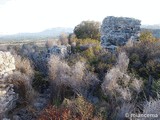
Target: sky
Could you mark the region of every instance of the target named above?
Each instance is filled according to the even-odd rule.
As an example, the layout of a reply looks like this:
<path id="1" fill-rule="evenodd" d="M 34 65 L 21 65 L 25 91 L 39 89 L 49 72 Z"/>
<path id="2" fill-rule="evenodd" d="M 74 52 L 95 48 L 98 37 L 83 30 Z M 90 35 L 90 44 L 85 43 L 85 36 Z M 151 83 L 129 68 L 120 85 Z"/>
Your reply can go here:
<path id="1" fill-rule="evenodd" d="M 160 24 L 160 17 L 159 13 L 160 9 L 160 0 L 0 0 L 0 35 L 8 34 L 12 34 L 26 32 L 39 32 L 49 28 L 58 27 L 69 27 L 74 28 L 76 25 L 85 20 L 92 20 L 102 22 L 105 17 L 109 16 L 126 17 L 130 17 L 138 19 L 140 19 L 142 24 Z"/>

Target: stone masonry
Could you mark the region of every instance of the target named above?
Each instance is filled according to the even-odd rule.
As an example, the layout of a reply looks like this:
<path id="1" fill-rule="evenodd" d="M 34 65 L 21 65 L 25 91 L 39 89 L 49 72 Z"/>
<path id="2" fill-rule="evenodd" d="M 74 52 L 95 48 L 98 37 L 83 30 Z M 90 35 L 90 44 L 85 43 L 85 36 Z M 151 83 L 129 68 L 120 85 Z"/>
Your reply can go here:
<path id="1" fill-rule="evenodd" d="M 134 41 L 138 40 L 140 33 L 140 29 L 141 21 L 133 18 L 122 17 L 118 17 L 108 16 L 103 20 L 101 28 L 101 44 L 103 48 L 111 49 L 115 49 L 117 46 L 121 46 L 126 44 L 129 39 Z"/>
<path id="2" fill-rule="evenodd" d="M 17 95 L 14 91 L 13 89 L 13 85 L 12 84 L 8 84 L 5 80 L 5 79 L 8 75 L 12 74 L 13 70 L 15 70 L 15 61 L 14 57 L 9 53 L 11 52 L 4 52 L 0 51 L 0 118 L 1 120 L 4 116 L 5 118 L 5 114 L 14 107 L 15 103 L 16 98 L 17 100 Z"/>

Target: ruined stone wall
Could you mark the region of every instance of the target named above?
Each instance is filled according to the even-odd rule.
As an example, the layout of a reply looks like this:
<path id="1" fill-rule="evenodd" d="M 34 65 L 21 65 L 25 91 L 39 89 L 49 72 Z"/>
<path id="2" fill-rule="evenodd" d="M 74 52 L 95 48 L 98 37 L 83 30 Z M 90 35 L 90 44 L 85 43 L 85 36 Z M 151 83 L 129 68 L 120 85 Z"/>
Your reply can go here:
<path id="1" fill-rule="evenodd" d="M 0 51 L 0 119 L 2 119 L 2 118 L 8 110 L 12 109 L 14 105 L 16 98 L 17 100 L 17 95 L 14 91 L 13 89 L 13 85 L 8 83 L 4 80 L 7 80 L 5 79 L 8 75 L 12 74 L 13 70 L 15 70 L 15 60 L 13 56 L 8 52 L 4 52 Z"/>
<path id="2" fill-rule="evenodd" d="M 117 46 L 121 46 L 126 44 L 126 43 L 129 39 L 134 41 L 137 40 L 140 34 L 140 29 L 141 21 L 133 18 L 121 17 L 116 17 L 110 16 L 108 17 L 107 17 L 103 20 L 101 28 L 101 43 L 102 47 L 112 49 L 116 48 Z"/>

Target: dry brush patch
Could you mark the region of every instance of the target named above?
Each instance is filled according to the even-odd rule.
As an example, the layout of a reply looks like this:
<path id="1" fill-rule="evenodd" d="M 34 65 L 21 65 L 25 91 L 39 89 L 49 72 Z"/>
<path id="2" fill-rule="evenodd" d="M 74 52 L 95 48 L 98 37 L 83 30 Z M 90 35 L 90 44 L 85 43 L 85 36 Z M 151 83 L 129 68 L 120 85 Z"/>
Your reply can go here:
<path id="1" fill-rule="evenodd" d="M 138 94 L 141 90 L 142 81 L 140 80 L 138 80 L 127 74 L 127 71 L 129 60 L 125 53 L 120 53 L 120 56 L 119 54 L 117 65 L 110 70 L 106 75 L 103 83 L 102 84 L 102 89 L 105 95 L 111 95 L 111 96 L 115 95 L 116 98 L 122 98 L 122 102 L 124 100 L 128 101 L 132 100 L 132 92 L 130 88 L 132 87 Z"/>
<path id="2" fill-rule="evenodd" d="M 90 86 L 92 86 L 98 82 L 98 80 L 96 76 L 90 72 L 86 70 L 85 65 L 85 63 L 81 62 L 77 62 L 75 65 L 71 66 L 70 67 L 67 63 L 56 56 L 52 56 L 50 59 L 49 64 L 49 69 L 50 73 L 49 74 L 51 81 L 51 82 L 54 86 L 55 87 L 60 90 L 64 90 L 65 87 L 69 87 L 73 89 L 73 90 L 76 94 L 80 94 L 86 96 L 87 96 L 87 93 Z"/>
<path id="3" fill-rule="evenodd" d="M 71 111 L 67 108 L 59 108 L 52 106 L 50 106 L 42 112 L 38 119 L 39 120 L 68 120 L 72 119 L 71 116 L 72 118 L 71 114 Z"/>
<path id="4" fill-rule="evenodd" d="M 14 55 L 15 61 L 16 70 L 19 71 L 24 74 L 31 78 L 33 78 L 34 74 L 33 67 L 29 59 L 25 58 L 23 58 L 19 55 Z"/>
<path id="5" fill-rule="evenodd" d="M 135 107 L 135 103 L 139 94 L 142 90 L 143 81 L 134 77 L 134 76 L 128 74 L 127 72 L 129 61 L 129 59 L 126 54 L 127 53 L 121 52 L 118 57 L 117 64 L 110 70 L 108 72 L 105 77 L 104 81 L 101 86 L 104 95 L 109 96 L 111 103 L 115 105 L 115 107 L 111 109 L 115 109 L 115 114 L 111 115 L 114 117 L 112 118 L 123 119 L 125 118 L 125 113 L 131 113 Z"/>
<path id="6" fill-rule="evenodd" d="M 91 103 L 87 101 L 88 100 L 83 97 L 84 96 L 78 95 L 77 98 L 73 99 L 64 99 L 62 106 L 64 106 L 70 109 L 72 114 L 72 116 L 78 116 L 83 120 L 91 120 L 97 117 L 95 113 L 96 113 L 96 109 L 94 105 Z"/>
<path id="7" fill-rule="evenodd" d="M 22 74 L 19 72 L 14 72 L 14 73 L 6 78 L 6 81 L 9 83 L 13 84 L 14 88 L 14 90 L 17 94 L 18 92 L 19 98 L 19 102 L 21 103 L 25 102 L 29 103 L 32 102 L 32 101 L 35 97 L 37 94 L 32 87 L 31 82 L 32 82 L 30 78 L 24 74 Z"/>
<path id="8" fill-rule="evenodd" d="M 34 69 L 32 65 L 30 60 L 26 58 L 24 58 L 19 55 L 14 55 L 15 61 L 16 70 L 13 74 L 8 77 L 8 81 L 12 83 L 14 86 L 16 92 L 18 92 L 20 98 L 20 102 L 21 101 L 25 102 L 24 101 L 29 103 L 32 102 L 32 101 L 38 93 L 36 93 L 32 86 L 32 84 L 34 76 Z"/>

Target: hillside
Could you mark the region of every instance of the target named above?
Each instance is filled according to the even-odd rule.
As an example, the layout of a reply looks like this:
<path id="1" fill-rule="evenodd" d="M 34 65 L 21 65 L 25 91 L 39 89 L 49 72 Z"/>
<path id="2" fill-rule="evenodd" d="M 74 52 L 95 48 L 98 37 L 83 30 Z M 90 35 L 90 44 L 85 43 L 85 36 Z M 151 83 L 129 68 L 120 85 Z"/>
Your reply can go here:
<path id="1" fill-rule="evenodd" d="M 0 36 L 0 41 L 8 41 L 12 40 L 12 41 L 16 40 L 20 41 L 18 40 L 36 40 L 40 39 L 53 38 L 57 38 L 60 34 L 64 32 L 65 33 L 71 33 L 74 31 L 72 30 L 74 29 L 70 28 L 56 27 L 58 28 L 53 28 L 45 30 L 40 32 L 32 33 L 21 33 L 10 35 L 6 35 Z"/>

